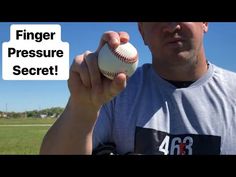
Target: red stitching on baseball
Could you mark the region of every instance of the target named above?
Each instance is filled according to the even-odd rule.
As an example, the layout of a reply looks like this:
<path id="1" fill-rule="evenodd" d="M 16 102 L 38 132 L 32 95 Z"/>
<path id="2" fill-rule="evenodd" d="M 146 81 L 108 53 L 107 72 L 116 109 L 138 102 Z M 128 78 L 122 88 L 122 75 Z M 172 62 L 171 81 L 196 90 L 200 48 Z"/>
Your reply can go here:
<path id="1" fill-rule="evenodd" d="M 130 58 L 127 57 L 123 55 L 117 51 L 113 48 L 108 45 L 109 48 L 116 57 L 120 60 L 125 63 L 132 64 L 136 62 L 137 60 L 138 55 L 136 52 L 136 55 Z"/>
<path id="2" fill-rule="evenodd" d="M 105 75 L 110 76 L 108 77 L 113 77 L 113 78 L 120 73 L 116 73 L 110 72 L 100 69 L 101 72 Z"/>

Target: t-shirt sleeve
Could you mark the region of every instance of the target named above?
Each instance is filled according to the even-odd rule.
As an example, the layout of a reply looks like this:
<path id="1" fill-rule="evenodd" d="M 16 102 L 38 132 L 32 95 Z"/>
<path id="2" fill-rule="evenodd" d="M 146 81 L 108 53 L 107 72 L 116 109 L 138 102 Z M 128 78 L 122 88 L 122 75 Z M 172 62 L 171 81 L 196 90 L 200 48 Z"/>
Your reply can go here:
<path id="1" fill-rule="evenodd" d="M 93 133 L 93 150 L 99 146 L 100 145 L 104 145 L 104 144 L 112 142 L 112 126 L 113 110 L 112 102 L 110 102 L 108 103 L 103 105 L 100 110 L 99 115 L 96 122 Z"/>

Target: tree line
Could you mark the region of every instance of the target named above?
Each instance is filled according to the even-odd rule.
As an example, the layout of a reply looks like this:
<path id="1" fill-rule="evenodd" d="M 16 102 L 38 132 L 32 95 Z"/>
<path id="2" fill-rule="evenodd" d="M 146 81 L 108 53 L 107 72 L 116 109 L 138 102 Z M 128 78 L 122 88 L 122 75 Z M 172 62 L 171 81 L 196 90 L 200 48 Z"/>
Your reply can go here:
<path id="1" fill-rule="evenodd" d="M 47 118 L 49 117 L 54 118 L 58 118 L 62 112 L 63 112 L 64 108 L 58 107 L 51 107 L 53 108 L 48 108 L 40 110 L 36 110 L 21 112 L 6 112 L 0 111 L 0 118 L 31 118 Z"/>

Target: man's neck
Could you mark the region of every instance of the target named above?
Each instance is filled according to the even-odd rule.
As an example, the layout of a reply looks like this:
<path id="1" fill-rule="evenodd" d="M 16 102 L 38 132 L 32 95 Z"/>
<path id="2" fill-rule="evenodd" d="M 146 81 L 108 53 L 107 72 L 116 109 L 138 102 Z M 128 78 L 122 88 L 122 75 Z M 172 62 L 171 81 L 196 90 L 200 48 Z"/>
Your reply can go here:
<path id="1" fill-rule="evenodd" d="M 173 81 L 164 79 L 166 80 L 166 81 L 173 85 L 177 88 L 187 88 L 188 87 L 196 81 Z"/>
<path id="2" fill-rule="evenodd" d="M 208 65 L 207 60 L 198 60 L 197 63 L 193 64 L 189 64 L 184 66 L 166 66 L 155 64 L 154 63 L 154 68 L 157 73 L 163 78 L 170 81 L 185 81 L 183 82 L 190 81 L 195 81 L 197 80 L 206 73 L 208 69 Z"/>

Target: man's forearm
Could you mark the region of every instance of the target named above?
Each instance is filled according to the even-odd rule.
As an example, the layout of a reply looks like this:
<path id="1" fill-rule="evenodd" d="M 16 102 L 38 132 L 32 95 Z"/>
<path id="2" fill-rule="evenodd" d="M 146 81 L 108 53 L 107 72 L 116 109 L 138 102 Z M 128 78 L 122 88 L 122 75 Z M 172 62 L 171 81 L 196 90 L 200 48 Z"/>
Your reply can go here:
<path id="1" fill-rule="evenodd" d="M 92 154 L 92 134 L 94 126 L 98 113 L 98 109 L 92 109 L 88 107 L 76 106 L 78 105 L 70 100 L 69 101 L 63 113 L 60 117 L 49 130 L 44 138 L 40 151 L 40 154 Z"/>

